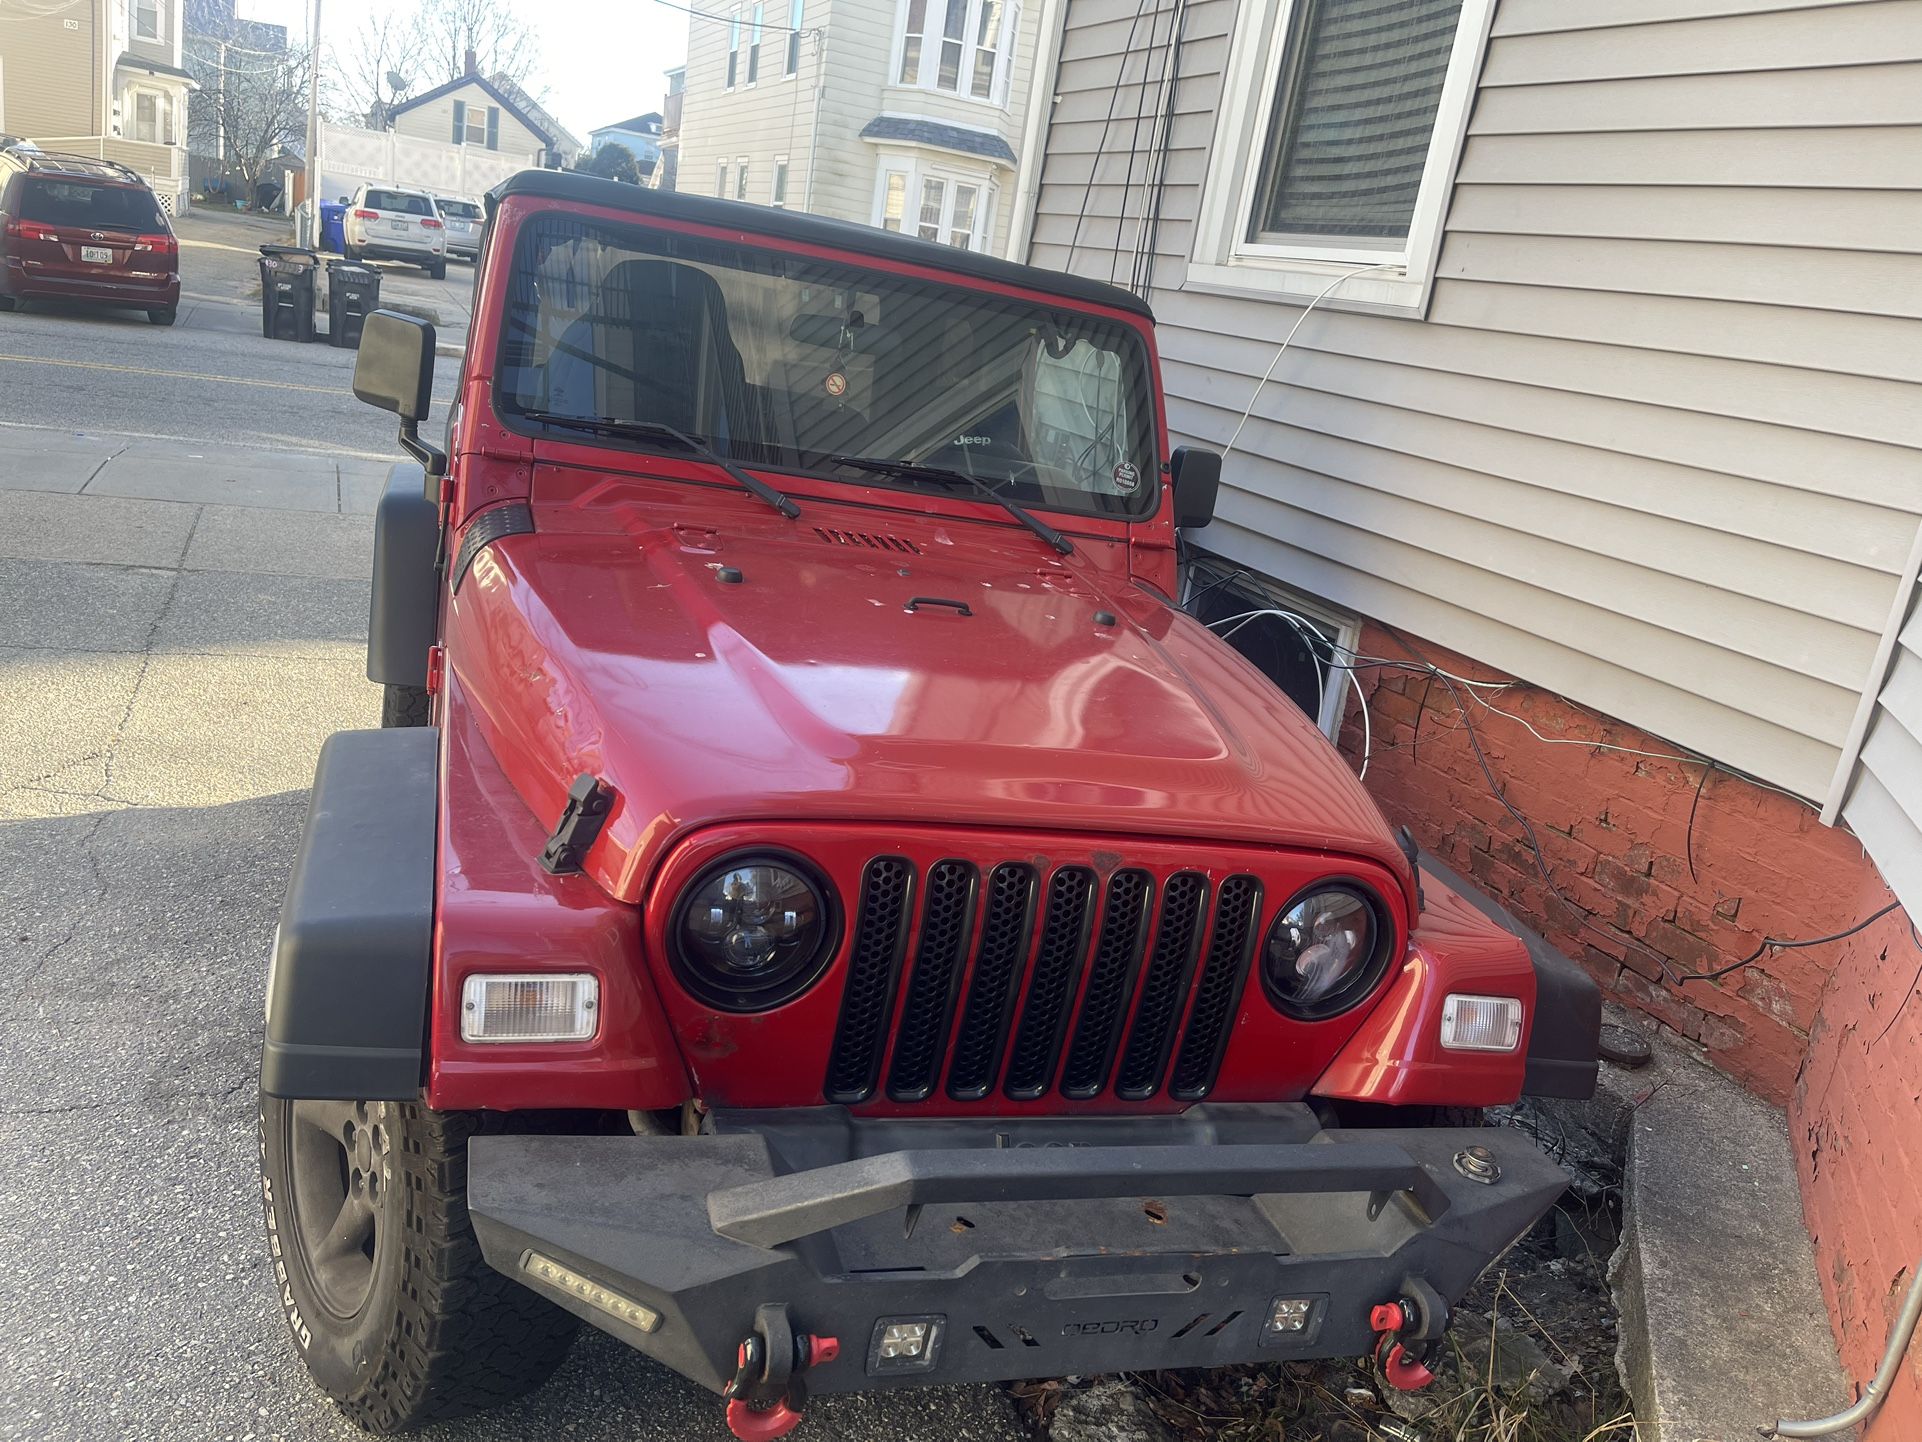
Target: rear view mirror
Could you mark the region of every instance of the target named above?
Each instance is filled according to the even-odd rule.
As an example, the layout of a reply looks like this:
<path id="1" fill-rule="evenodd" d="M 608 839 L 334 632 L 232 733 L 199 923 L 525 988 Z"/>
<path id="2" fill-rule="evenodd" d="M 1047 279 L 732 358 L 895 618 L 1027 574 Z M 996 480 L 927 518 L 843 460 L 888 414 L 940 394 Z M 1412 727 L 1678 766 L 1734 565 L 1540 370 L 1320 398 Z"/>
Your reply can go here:
<path id="1" fill-rule="evenodd" d="M 445 468 L 445 453 L 418 438 L 418 423 L 428 416 L 432 401 L 433 371 L 436 351 L 434 326 L 424 321 L 392 310 L 378 309 L 364 318 L 352 389 L 359 400 L 395 413 L 400 419 L 399 438 L 402 448 L 422 463 L 430 475 L 441 475 Z"/>
<path id="2" fill-rule="evenodd" d="M 431 404 L 435 342 L 435 327 L 417 318 L 382 308 L 365 317 L 352 385 L 357 399 L 397 414 L 404 424 L 425 419 Z"/>
<path id="3" fill-rule="evenodd" d="M 1218 453 L 1201 448 L 1184 446 L 1173 450 L 1170 467 L 1173 498 L 1173 522 L 1178 529 L 1199 529 L 1211 523 L 1215 511 L 1223 457 Z"/>

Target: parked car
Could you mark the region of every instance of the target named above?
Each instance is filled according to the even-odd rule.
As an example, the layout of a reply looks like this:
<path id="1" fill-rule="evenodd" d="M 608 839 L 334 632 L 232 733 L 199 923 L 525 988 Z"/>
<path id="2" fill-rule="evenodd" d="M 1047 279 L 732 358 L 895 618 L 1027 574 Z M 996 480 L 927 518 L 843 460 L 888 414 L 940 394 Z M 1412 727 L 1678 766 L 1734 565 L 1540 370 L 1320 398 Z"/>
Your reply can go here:
<path id="1" fill-rule="evenodd" d="M 144 310 L 152 324 L 172 325 L 176 319 L 180 290 L 178 242 L 150 186 L 134 171 L 109 161 L 45 151 L 24 143 L 0 149 L 0 311 L 11 311 L 26 299 L 63 299 Z"/>
<path id="2" fill-rule="evenodd" d="M 471 261 L 477 259 L 485 218 L 483 208 L 475 201 L 458 198 L 437 196 L 434 201 L 446 225 L 448 255 Z"/>
<path id="3" fill-rule="evenodd" d="M 430 192 L 389 185 L 361 185 L 352 196 L 343 219 L 344 256 L 350 260 L 373 258 L 407 261 L 419 265 L 436 279 L 446 276 L 446 228 Z"/>
<path id="4" fill-rule="evenodd" d="M 1429 1382 L 1452 1305 L 1559 1197 L 1567 1178 L 1522 1129 L 1483 1126 L 1479 1107 L 1594 1089 L 1600 1017 L 1597 986 L 1566 957 L 1531 950 L 1422 866 L 1324 735 L 1257 671 L 1178 604 L 1177 531 L 1210 523 L 1221 457 L 1168 443 L 1149 306 L 1109 285 L 809 215 L 529 168 L 499 186 L 446 451 L 420 435 L 433 398 L 434 327 L 388 310 L 367 319 L 353 388 L 399 417 L 402 450 L 377 509 L 367 676 L 384 686 L 383 725 L 326 742 L 270 965 L 260 1118 L 265 1211 L 278 1299 L 311 1376 L 364 1429 L 399 1432 L 512 1397 L 551 1375 L 583 1319 L 719 1393 L 738 1437 L 776 1438 L 798 1424 L 807 1392 L 1374 1354 L 1394 1386 Z"/>

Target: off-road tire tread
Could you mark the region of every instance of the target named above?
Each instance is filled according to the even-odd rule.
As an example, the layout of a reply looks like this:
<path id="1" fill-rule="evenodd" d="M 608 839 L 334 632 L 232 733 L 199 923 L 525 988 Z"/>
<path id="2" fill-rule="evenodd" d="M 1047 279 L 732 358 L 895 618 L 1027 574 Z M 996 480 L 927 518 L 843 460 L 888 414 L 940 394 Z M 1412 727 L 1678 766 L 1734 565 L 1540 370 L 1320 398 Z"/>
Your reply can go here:
<path id="1" fill-rule="evenodd" d="M 508 1118 L 488 1113 L 442 1113 L 402 1103 L 393 1156 L 407 1204 L 401 1286 L 385 1357 L 359 1397 L 337 1400 L 344 1414 L 363 1429 L 380 1434 L 404 1432 L 468 1415 L 515 1399 L 545 1383 L 562 1361 L 580 1327 L 578 1319 L 487 1265 L 470 1224 L 466 1203 L 466 1143 L 475 1135 L 514 1129 Z"/>
<path id="2" fill-rule="evenodd" d="M 388 684 L 383 687 L 381 722 L 382 728 L 419 727 L 431 725 L 432 698 L 424 688 Z"/>

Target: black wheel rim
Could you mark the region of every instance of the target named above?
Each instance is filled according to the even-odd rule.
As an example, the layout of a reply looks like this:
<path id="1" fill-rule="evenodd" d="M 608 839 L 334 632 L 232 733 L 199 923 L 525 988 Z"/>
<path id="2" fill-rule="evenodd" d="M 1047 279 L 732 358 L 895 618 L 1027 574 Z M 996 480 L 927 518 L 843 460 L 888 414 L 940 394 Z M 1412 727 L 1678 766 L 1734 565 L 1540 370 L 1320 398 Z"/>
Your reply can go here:
<path id="1" fill-rule="evenodd" d="M 296 1101 L 287 1109 L 285 1137 L 291 1184 L 290 1219 L 300 1259 L 321 1305 L 335 1316 L 347 1320 L 362 1311 L 372 1290 L 383 1238 L 382 1219 L 393 1176 L 391 1120 L 388 1105 L 380 1102 Z"/>

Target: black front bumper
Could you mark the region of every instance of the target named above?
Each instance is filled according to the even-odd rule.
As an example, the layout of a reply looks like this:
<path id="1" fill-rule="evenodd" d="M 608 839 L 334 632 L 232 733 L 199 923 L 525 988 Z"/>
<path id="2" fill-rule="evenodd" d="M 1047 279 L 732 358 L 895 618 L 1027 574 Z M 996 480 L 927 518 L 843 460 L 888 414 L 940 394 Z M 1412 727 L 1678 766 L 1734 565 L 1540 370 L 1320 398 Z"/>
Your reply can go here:
<path id="1" fill-rule="evenodd" d="M 888 1123 L 851 1120 L 842 1110 L 722 1115 L 715 1135 L 699 1137 L 477 1137 L 470 1145 L 469 1209 L 489 1264 L 717 1392 L 762 1303 L 785 1303 L 794 1329 L 840 1340 L 840 1357 L 807 1373 L 815 1391 L 1366 1354 L 1373 1346 L 1369 1309 L 1423 1280 L 1452 1304 L 1559 1196 L 1566 1178 L 1521 1132 L 1502 1128 L 1321 1131 L 1306 1107 L 1200 1106 L 1179 1117 L 1061 1121 Z M 921 1370 L 878 1370 L 872 1344 L 886 1318 L 942 1318 L 939 1349 Z M 546 1260 L 644 1307 L 659 1320 L 647 1329 L 528 1271 Z M 1306 1327 L 1282 1336 L 1263 1331 L 1276 1298 L 1310 1301 Z M 1454 1162 L 1471 1145 L 1492 1151 L 1501 1175 L 1491 1183 L 1470 1180 Z"/>

